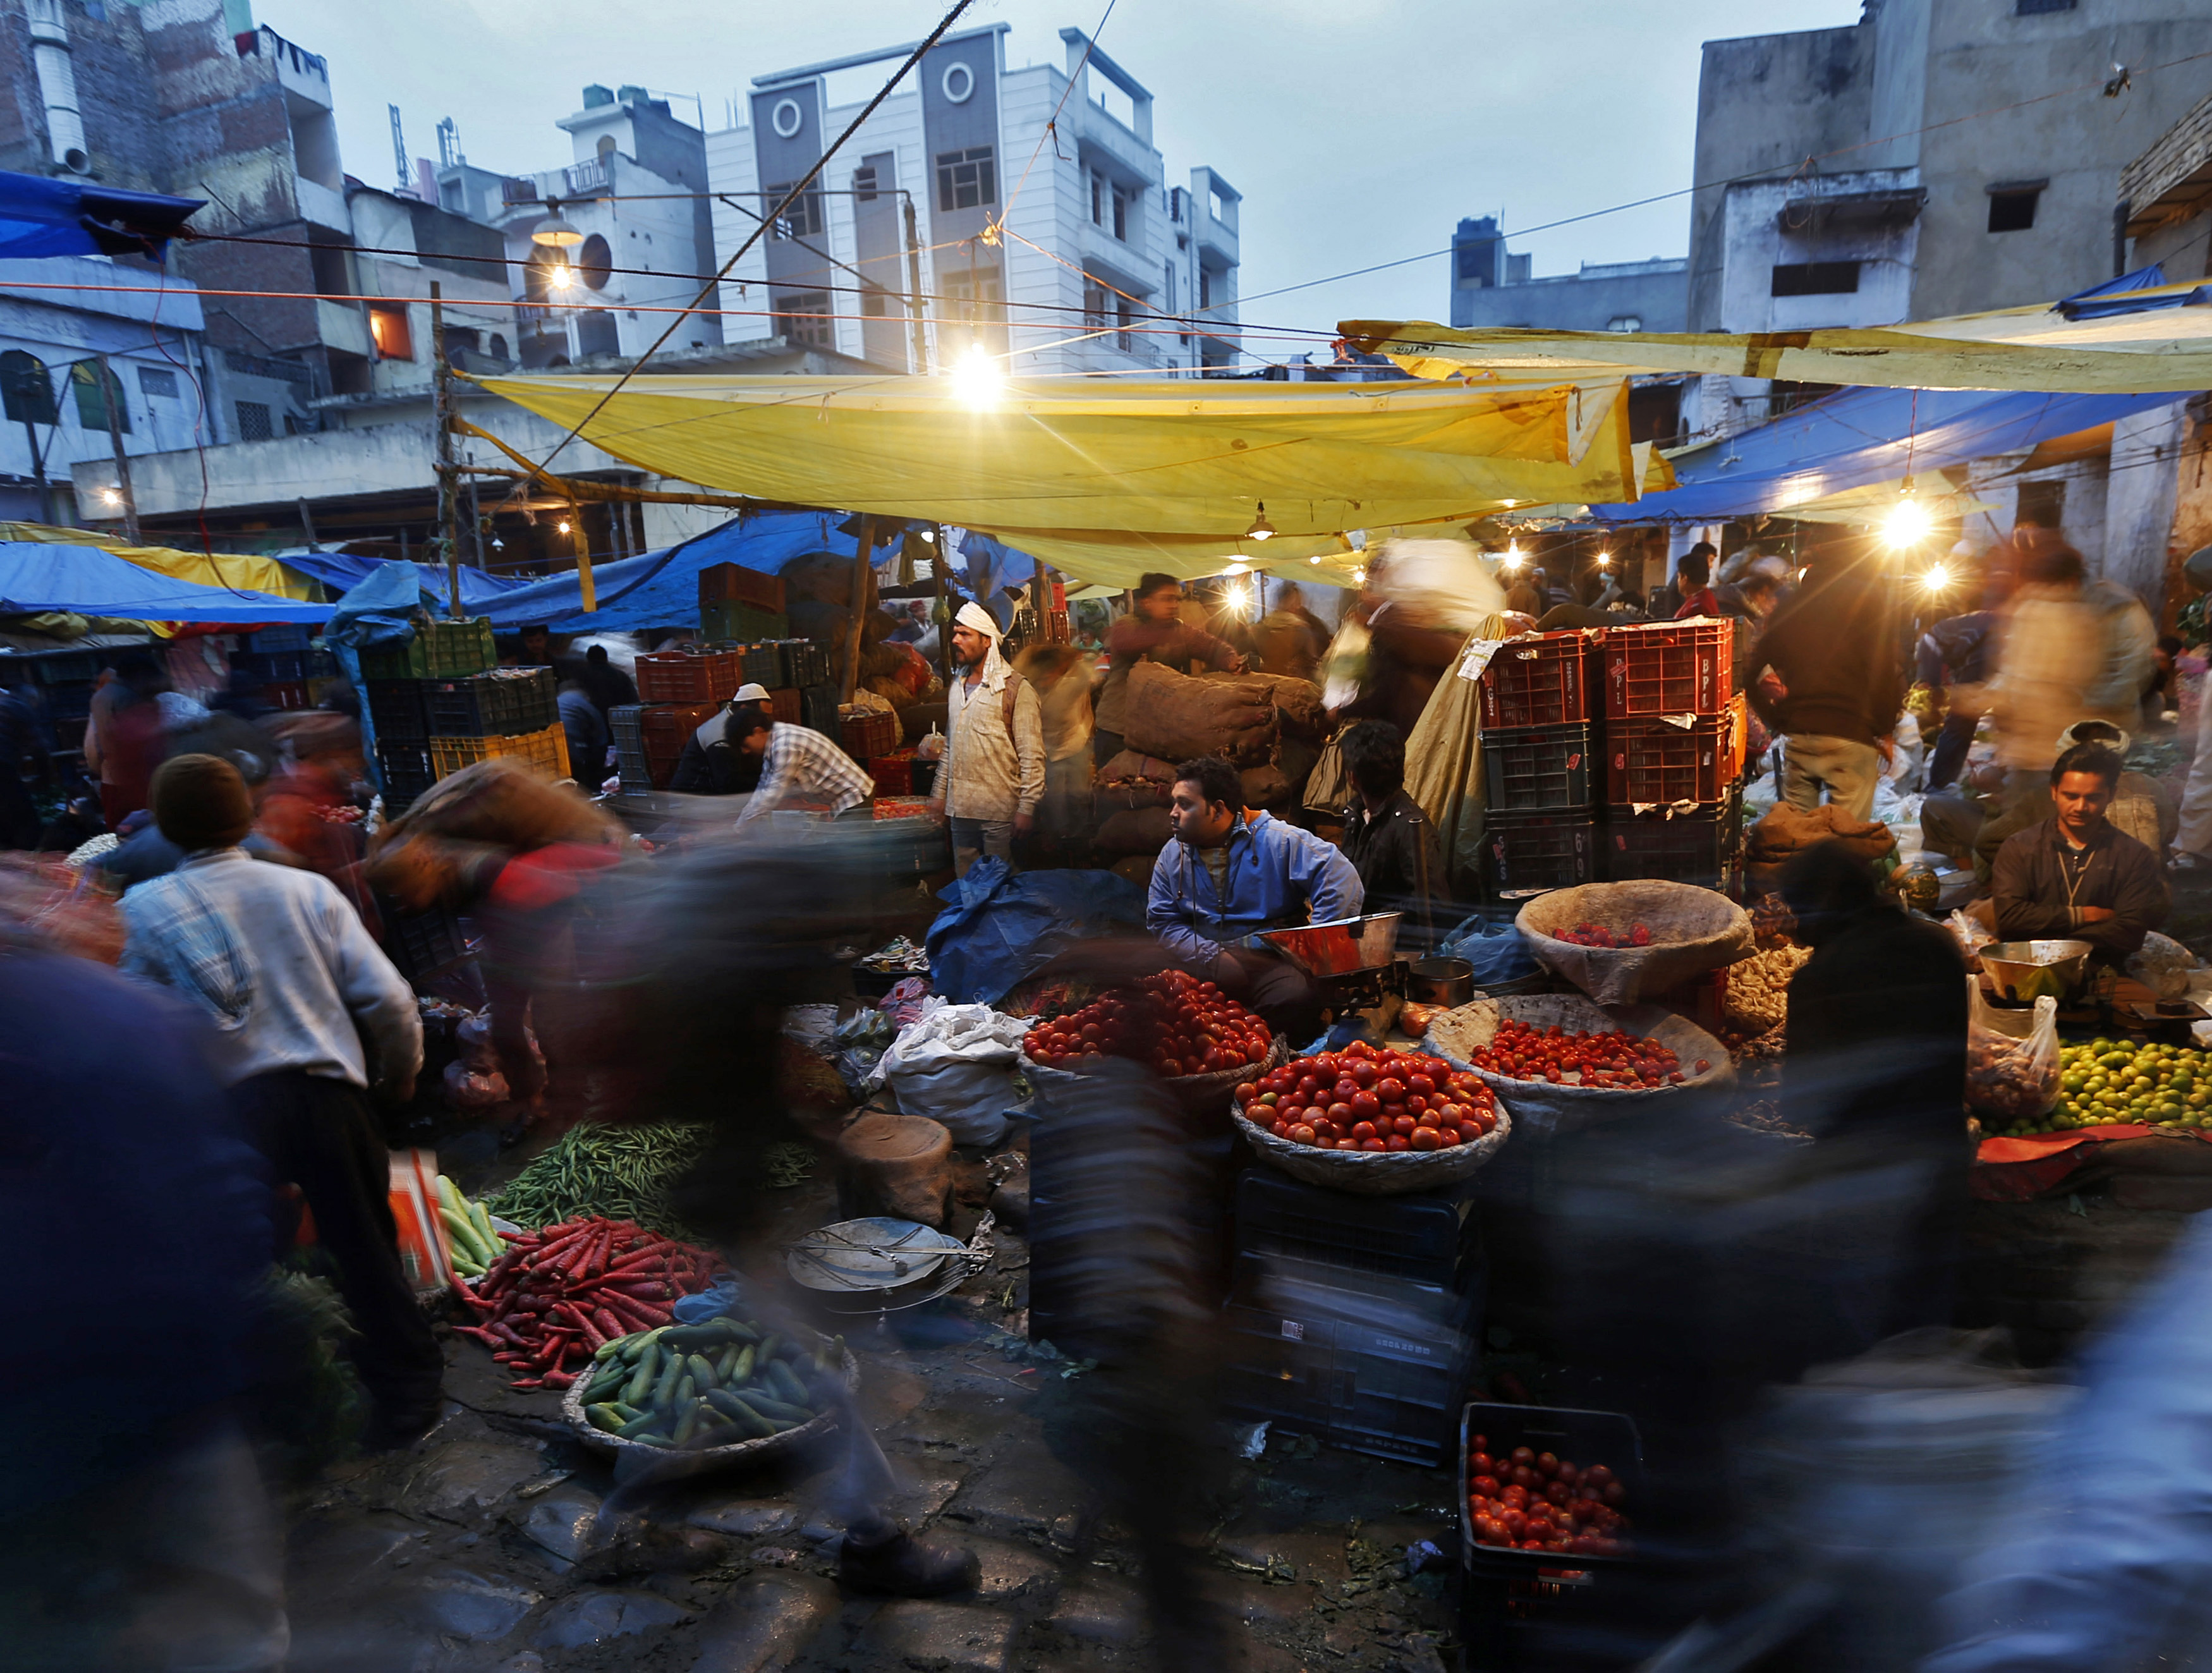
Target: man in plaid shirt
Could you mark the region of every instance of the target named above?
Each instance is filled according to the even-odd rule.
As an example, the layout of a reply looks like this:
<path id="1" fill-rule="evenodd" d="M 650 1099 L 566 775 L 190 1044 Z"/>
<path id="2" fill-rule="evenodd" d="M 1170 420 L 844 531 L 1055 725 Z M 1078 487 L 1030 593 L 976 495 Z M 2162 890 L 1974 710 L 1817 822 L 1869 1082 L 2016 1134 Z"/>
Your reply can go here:
<path id="1" fill-rule="evenodd" d="M 724 738 L 738 752 L 764 757 L 759 785 L 737 819 L 738 831 L 791 800 L 824 803 L 833 816 L 872 801 L 875 782 L 836 745 L 812 728 L 774 721 L 760 709 L 738 705 L 731 709 Z"/>

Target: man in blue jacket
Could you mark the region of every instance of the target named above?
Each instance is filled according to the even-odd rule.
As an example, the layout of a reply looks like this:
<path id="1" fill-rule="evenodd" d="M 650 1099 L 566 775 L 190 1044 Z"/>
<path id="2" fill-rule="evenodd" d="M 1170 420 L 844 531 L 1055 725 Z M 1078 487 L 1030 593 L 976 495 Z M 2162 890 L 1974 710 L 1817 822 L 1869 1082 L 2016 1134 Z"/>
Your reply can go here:
<path id="1" fill-rule="evenodd" d="M 1156 861 L 1148 897 L 1146 925 L 1164 948 L 1194 974 L 1213 982 L 1257 1013 L 1276 1031 L 1302 1042 L 1318 1029 L 1322 995 L 1312 978 L 1268 949 L 1241 944 L 1257 932 L 1354 916 L 1363 909 L 1364 889 L 1353 865 L 1337 848 L 1309 832 L 1243 806 L 1240 775 L 1227 761 L 1208 757 L 1184 763 L 1177 770 L 1170 816 L 1174 836 Z"/>

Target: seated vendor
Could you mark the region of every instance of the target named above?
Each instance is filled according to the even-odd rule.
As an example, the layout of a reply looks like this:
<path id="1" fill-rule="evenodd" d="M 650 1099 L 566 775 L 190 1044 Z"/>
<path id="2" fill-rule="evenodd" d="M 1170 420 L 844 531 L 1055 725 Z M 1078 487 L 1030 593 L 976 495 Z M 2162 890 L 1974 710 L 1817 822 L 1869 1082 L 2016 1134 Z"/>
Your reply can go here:
<path id="1" fill-rule="evenodd" d="M 763 713 L 770 701 L 769 690 L 756 682 L 742 685 L 729 704 L 702 723 L 684 745 L 668 786 L 672 792 L 715 796 L 752 792 L 757 788 L 762 770 L 762 753 L 740 751 L 732 739 L 730 723 L 732 710 L 739 706 L 757 706 Z"/>
<path id="2" fill-rule="evenodd" d="M 1272 951 L 1238 944 L 1257 932 L 1349 917 L 1360 913 L 1364 896 L 1358 872 L 1345 855 L 1319 836 L 1244 806 L 1238 770 L 1211 756 L 1184 763 L 1177 769 L 1170 813 L 1174 836 L 1157 859 L 1150 886 L 1146 924 L 1164 947 L 1196 975 L 1215 983 L 1296 1043 L 1310 1038 L 1318 1027 L 1322 999 L 1312 978 Z"/>
<path id="3" fill-rule="evenodd" d="M 2140 948 L 2147 934 L 2165 922 L 2170 897 L 2160 860 L 2147 846 L 2114 827 L 2106 816 L 2123 773 L 2119 756 L 2100 745 L 2085 742 L 2065 751 L 2049 774 L 2053 816 L 2012 834 L 1997 852 L 1993 872 L 1994 908 L 2000 940 L 2075 939 L 2094 946 L 2100 963 L 2119 964 Z"/>
<path id="4" fill-rule="evenodd" d="M 1389 722 L 1370 719 L 1349 727 L 1337 740 L 1345 768 L 1357 798 L 1343 812 L 1342 850 L 1358 873 L 1368 911 L 1405 911 L 1412 921 L 1433 929 L 1437 915 L 1433 903 L 1449 899 L 1436 829 L 1405 788 L 1405 747 L 1402 734 Z"/>
<path id="5" fill-rule="evenodd" d="M 736 751 L 762 760 L 760 783 L 735 823 L 738 832 L 777 808 L 798 803 L 817 807 L 833 816 L 869 807 L 876 788 L 870 775 L 823 734 L 809 727 L 774 721 L 757 706 L 733 703 L 727 714 L 725 734 Z"/>

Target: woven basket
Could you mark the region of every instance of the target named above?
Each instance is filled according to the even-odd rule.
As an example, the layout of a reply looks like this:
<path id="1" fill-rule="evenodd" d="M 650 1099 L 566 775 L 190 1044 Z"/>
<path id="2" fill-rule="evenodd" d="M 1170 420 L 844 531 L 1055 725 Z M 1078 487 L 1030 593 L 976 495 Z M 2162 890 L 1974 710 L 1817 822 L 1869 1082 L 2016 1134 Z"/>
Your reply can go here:
<path id="1" fill-rule="evenodd" d="M 1458 1068 L 1472 1070 L 1535 1138 L 1627 1115 L 1648 1112 L 1684 1094 L 1731 1089 L 1737 1079 L 1729 1052 L 1717 1039 L 1683 1018 L 1650 1007 L 1630 1007 L 1611 1013 L 1579 995 L 1533 995 L 1477 1000 L 1435 1019 L 1425 1038 L 1430 1049 Z M 1499 1021 L 1517 1020 L 1534 1028 L 1557 1025 L 1573 1033 L 1616 1029 L 1656 1040 L 1673 1049 L 1686 1066 L 1684 1083 L 1647 1089 L 1622 1089 L 1527 1081 L 1497 1074 L 1472 1063 L 1472 1056 L 1487 1046 Z M 1702 1057 L 1712 1066 L 1702 1074 L 1687 1072 Z"/>
<path id="2" fill-rule="evenodd" d="M 1237 1086 L 1266 1074 L 1288 1060 L 1288 1042 L 1279 1035 L 1274 1037 L 1268 1056 L 1260 1065 L 1246 1064 L 1235 1068 L 1169 1079 L 1163 1083 L 1176 1097 L 1187 1113 L 1195 1116 L 1218 1114 L 1229 1109 Z M 1036 1084 L 1048 1084 L 1048 1078 L 1055 1075 L 1079 1076 L 1092 1071 L 1040 1065 L 1024 1054 L 1019 1060 L 1022 1072 Z"/>
<path id="3" fill-rule="evenodd" d="M 781 1456 L 836 1427 L 838 1414 L 834 1410 L 823 1410 L 806 1423 L 771 1436 L 713 1447 L 678 1451 L 623 1439 L 592 1426 L 583 1413 L 583 1394 L 592 1378 L 581 1374 L 564 1394 L 561 1411 L 586 1447 L 613 1457 L 619 1478 L 628 1482 L 643 1476 L 656 1480 L 677 1479 L 731 1467 L 753 1464 Z M 859 1365 L 848 1348 L 843 1354 L 844 1381 L 848 1392 L 857 1391 L 860 1383 Z"/>
<path id="4" fill-rule="evenodd" d="M 1712 890 L 1669 881 L 1645 881 L 1590 885 L 1556 891 L 1528 900 L 1515 921 L 1537 961 L 1601 1005 L 1632 1003 L 1646 994 L 1662 994 L 1711 969 L 1734 963 L 1755 950 L 1750 916 L 1735 903 Z M 1590 947 L 1558 939 L 1558 933 L 1589 922 L 1624 934 L 1640 922 L 1652 932 L 1652 945 L 1638 947 Z"/>
<path id="5" fill-rule="evenodd" d="M 1232 1110 L 1232 1117 L 1254 1150 L 1267 1162 L 1296 1179 L 1355 1195 L 1386 1195 L 1435 1189 L 1456 1182 L 1478 1171 L 1497 1154 L 1512 1129 L 1511 1115 L 1500 1107 L 1496 1129 L 1475 1141 L 1432 1152 L 1373 1153 L 1327 1150 L 1281 1139 Z"/>

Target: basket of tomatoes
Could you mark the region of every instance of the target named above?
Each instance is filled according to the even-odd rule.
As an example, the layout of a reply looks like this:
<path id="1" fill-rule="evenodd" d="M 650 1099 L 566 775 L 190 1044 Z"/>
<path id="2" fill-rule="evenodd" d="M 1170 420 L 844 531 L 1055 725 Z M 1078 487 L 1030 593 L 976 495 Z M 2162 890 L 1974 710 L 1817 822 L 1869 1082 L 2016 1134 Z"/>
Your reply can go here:
<path id="1" fill-rule="evenodd" d="M 1023 1055 L 1028 1065 L 1076 1074 L 1094 1071 L 1109 1058 L 1124 1058 L 1142 1063 L 1166 1082 L 1185 1108 L 1194 1114 L 1214 1114 L 1225 1108 L 1237 1085 L 1277 1062 L 1288 1049 L 1261 1019 L 1207 982 L 1172 968 L 1109 991 L 1074 1013 L 1036 1023 L 1024 1040 Z"/>
<path id="2" fill-rule="evenodd" d="M 1651 1007 L 1622 1007 L 1616 1014 L 1575 995 L 1538 995 L 1477 1000 L 1432 1019 L 1425 1038 L 1454 1068 L 1471 1072 L 1534 1132 L 1639 1110 L 1684 1092 L 1731 1088 L 1736 1080 L 1729 1054 L 1722 1042 L 1686 1019 Z"/>
<path id="3" fill-rule="evenodd" d="M 1431 1056 L 1381 1049 L 1359 1039 L 1338 1050 L 1291 1060 L 1236 1087 L 1235 1120 L 1255 1151 L 1271 1165 L 1300 1180 L 1360 1195 L 1392 1195 L 1446 1185 L 1480 1169 L 1502 1147 L 1512 1123 L 1479 1079 Z"/>

